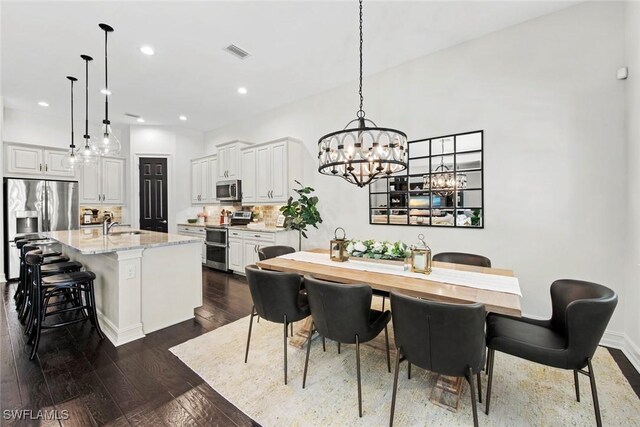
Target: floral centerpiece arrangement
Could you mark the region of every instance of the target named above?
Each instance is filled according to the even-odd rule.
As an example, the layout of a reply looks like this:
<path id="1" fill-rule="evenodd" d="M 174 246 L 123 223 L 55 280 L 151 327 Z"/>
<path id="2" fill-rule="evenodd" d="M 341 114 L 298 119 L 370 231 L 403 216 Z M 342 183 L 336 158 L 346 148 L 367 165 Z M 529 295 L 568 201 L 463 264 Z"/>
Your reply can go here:
<path id="1" fill-rule="evenodd" d="M 396 260 L 400 261 L 411 255 L 410 247 L 404 243 L 400 241 L 393 243 L 385 241 L 367 240 L 349 240 L 346 249 L 350 256 L 355 257 L 390 260 Z"/>

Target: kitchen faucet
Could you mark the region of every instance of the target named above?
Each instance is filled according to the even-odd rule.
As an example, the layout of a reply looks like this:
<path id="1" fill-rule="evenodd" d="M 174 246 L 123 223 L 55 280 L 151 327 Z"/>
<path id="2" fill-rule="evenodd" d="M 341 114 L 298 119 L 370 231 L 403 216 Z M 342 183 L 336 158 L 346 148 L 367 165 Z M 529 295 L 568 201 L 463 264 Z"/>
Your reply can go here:
<path id="1" fill-rule="evenodd" d="M 108 217 L 104 219 L 102 224 L 103 226 L 103 235 L 107 236 L 112 227 L 116 225 L 119 225 L 119 222 L 115 221 L 111 222 L 109 217 L 108 219 Z"/>

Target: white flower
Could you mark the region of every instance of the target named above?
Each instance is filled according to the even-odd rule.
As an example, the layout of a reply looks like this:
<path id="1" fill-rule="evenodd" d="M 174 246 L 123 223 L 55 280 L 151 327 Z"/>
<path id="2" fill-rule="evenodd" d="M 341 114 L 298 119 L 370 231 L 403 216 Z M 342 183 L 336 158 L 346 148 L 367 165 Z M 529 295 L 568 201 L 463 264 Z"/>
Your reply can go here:
<path id="1" fill-rule="evenodd" d="M 351 241 L 347 246 L 346 249 L 348 254 L 352 254 L 354 250 L 354 245 Z"/>
<path id="2" fill-rule="evenodd" d="M 355 251 L 360 252 L 365 252 L 367 249 L 365 245 L 360 241 L 359 241 L 355 243 L 354 247 Z"/>
<path id="3" fill-rule="evenodd" d="M 375 253 L 382 253 L 384 250 L 384 244 L 376 241 L 372 246 L 372 251 Z"/>
<path id="4" fill-rule="evenodd" d="M 386 251 L 387 253 L 391 253 L 393 251 L 394 247 L 395 246 L 391 243 L 387 242 L 385 245 L 386 247 Z"/>

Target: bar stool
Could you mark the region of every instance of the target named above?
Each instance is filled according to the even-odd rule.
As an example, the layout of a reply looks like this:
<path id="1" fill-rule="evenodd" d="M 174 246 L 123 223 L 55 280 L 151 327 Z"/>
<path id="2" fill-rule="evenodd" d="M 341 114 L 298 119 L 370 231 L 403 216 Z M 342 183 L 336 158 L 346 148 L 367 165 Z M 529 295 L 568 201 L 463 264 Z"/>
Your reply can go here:
<path id="1" fill-rule="evenodd" d="M 29 309 L 29 294 L 30 290 L 27 284 L 27 266 L 24 260 L 25 254 L 32 250 L 41 249 L 39 245 L 53 243 L 53 241 L 39 240 L 27 240 L 23 239 L 16 241 L 16 246 L 20 252 L 20 267 L 18 284 L 14 298 L 16 302 L 16 310 L 19 315 L 20 321 L 24 323 Z M 47 265 L 64 262 L 68 262 L 69 258 L 55 251 L 42 252 L 44 260 L 43 264 Z"/>
<path id="2" fill-rule="evenodd" d="M 30 360 L 34 358 L 37 352 L 41 334 L 43 329 L 54 329 L 87 320 L 94 326 L 101 340 L 105 338 L 100 328 L 95 307 L 95 299 L 93 283 L 96 276 L 93 272 L 81 271 L 42 277 L 42 270 L 43 258 L 40 250 L 34 250 L 26 253 L 25 260 L 31 271 L 30 277 L 33 290 L 33 325 L 28 342 L 33 344 Z M 69 308 L 62 308 L 47 312 L 48 307 L 54 307 L 56 303 L 51 303 L 51 298 L 63 295 L 69 291 L 74 291 L 80 294 L 84 294 L 84 304 L 79 306 L 75 305 Z M 69 320 L 62 320 L 58 323 L 45 324 L 45 320 L 48 316 L 79 311 L 83 316 Z"/>

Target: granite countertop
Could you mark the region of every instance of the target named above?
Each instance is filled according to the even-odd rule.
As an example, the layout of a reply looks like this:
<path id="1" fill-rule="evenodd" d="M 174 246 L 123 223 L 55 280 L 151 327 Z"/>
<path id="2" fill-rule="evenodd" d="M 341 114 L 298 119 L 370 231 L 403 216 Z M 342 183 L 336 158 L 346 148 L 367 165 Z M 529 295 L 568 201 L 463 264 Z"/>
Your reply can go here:
<path id="1" fill-rule="evenodd" d="M 103 235 L 102 230 L 94 228 L 85 228 L 78 230 L 71 230 L 57 231 L 42 233 L 46 236 L 58 242 L 62 245 L 73 249 L 83 254 L 98 254 L 129 250 L 194 243 L 202 244 L 202 239 L 171 234 L 148 231 L 142 231 L 141 234 L 131 235 L 124 235 L 110 234 L 107 236 Z M 116 233 L 124 231 L 134 231 L 130 228 L 126 227 L 114 227 L 109 233 Z"/>
<path id="2" fill-rule="evenodd" d="M 281 228 L 262 225 L 263 226 L 254 226 L 250 227 L 246 225 L 221 225 L 218 223 L 193 224 L 185 223 L 179 223 L 176 225 L 181 226 L 199 227 L 203 228 L 208 226 L 211 227 L 224 227 L 233 230 L 243 231 L 262 232 L 269 232 L 276 233 L 290 231 L 285 228 Z"/>

